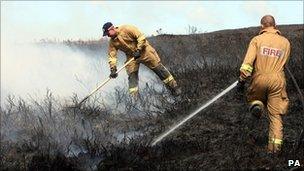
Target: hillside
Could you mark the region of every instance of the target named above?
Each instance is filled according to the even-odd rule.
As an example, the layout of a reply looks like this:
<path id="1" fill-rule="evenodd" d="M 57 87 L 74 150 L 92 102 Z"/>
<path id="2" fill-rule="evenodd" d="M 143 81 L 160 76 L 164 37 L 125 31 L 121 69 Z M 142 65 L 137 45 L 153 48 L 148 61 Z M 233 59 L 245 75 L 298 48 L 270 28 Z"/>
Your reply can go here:
<path id="1" fill-rule="evenodd" d="M 298 159 L 304 166 L 304 140 L 299 137 L 304 127 L 304 121 L 303 108 L 289 75 L 287 75 L 288 92 L 290 99 L 290 107 L 288 113 L 283 119 L 285 124 L 284 131 L 285 136 L 282 155 L 278 156 L 267 155 L 264 149 L 267 143 L 268 127 L 267 115 L 263 116 L 261 120 L 255 120 L 248 113 L 244 95 L 240 94 L 233 90 L 193 118 L 153 148 L 149 145 L 154 138 L 175 123 L 206 102 L 236 80 L 238 76 L 238 71 L 249 42 L 259 31 L 257 27 L 217 31 L 209 33 L 186 35 L 161 35 L 148 38 L 159 54 L 164 64 L 173 74 L 182 88 L 183 92 L 181 101 L 174 102 L 165 89 L 157 90 L 153 84 L 147 84 L 145 88 L 141 90 L 141 98 L 137 104 L 132 104 L 126 92 L 119 89 L 111 97 L 116 101 L 116 106 L 107 106 L 102 103 L 102 99 L 98 98 L 92 99 L 80 109 L 64 109 L 65 104 L 58 104 L 49 91 L 43 102 L 30 102 L 9 100 L 6 107 L 1 109 L 2 118 L 1 123 L 1 148 L 2 170 L 17 169 L 42 170 L 58 170 L 63 168 L 67 170 L 190 170 L 196 169 L 203 170 L 243 170 L 247 169 L 284 170 L 293 169 L 287 165 L 288 159 Z M 303 46 L 304 29 L 303 25 L 283 25 L 278 27 L 284 35 L 290 40 L 292 49 L 290 61 L 288 65 L 304 95 L 304 57 Z M 62 43 L 73 48 L 83 50 L 89 57 L 100 57 L 106 54 L 107 41 L 67 42 Z M 72 98 L 76 104 L 80 99 L 76 96 Z M 10 131 L 17 131 L 14 135 L 6 133 Z M 159 83 L 159 79 L 154 81 L 155 85 Z"/>

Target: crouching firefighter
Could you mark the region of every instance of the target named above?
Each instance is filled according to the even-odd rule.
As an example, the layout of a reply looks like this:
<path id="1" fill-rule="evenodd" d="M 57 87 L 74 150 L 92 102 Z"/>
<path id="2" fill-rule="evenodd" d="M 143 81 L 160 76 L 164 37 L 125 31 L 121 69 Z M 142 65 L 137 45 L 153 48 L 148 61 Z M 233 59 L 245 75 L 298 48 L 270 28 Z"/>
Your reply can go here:
<path id="1" fill-rule="evenodd" d="M 249 103 L 249 109 L 252 114 L 259 118 L 262 114 L 264 107 L 268 109 L 269 125 L 269 132 L 268 151 L 271 153 L 275 153 L 280 152 L 283 141 L 283 124 L 282 117 L 287 111 L 289 101 L 286 90 L 286 83 L 284 71 L 284 67 L 289 58 L 290 50 L 290 44 L 288 40 L 281 35 L 280 31 L 276 29 L 275 19 L 271 15 L 267 15 L 261 18 L 261 32 L 251 40 L 245 57 L 240 69 L 239 86 L 243 86 L 247 78 L 251 76 L 252 78 L 247 93 L 247 99 Z"/>
<path id="2" fill-rule="evenodd" d="M 110 77 L 115 79 L 117 76 L 116 72 L 117 70 L 116 63 L 117 65 L 117 51 L 120 50 L 125 53 L 127 58 L 126 62 L 134 57 L 136 59 L 126 66 L 128 76 L 129 86 L 129 92 L 136 100 L 138 97 L 138 72 L 140 63 L 142 63 L 153 71 L 159 77 L 174 96 L 177 96 L 181 94 L 181 91 L 176 82 L 174 78 L 161 62 L 159 57 L 157 53 L 153 47 L 149 43 L 146 39 L 144 35 L 136 27 L 129 25 L 123 25 L 115 28 L 111 22 L 108 22 L 103 25 L 103 36 L 107 36 L 110 37 L 108 52 L 108 58 L 111 72 Z"/>

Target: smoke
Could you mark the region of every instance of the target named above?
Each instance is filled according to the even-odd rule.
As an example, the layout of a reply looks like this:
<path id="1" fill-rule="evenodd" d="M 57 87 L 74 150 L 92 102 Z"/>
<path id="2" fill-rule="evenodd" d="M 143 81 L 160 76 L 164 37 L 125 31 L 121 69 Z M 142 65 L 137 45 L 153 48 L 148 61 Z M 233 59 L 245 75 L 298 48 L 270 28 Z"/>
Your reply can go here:
<path id="1" fill-rule="evenodd" d="M 9 95 L 13 95 L 21 98 L 34 97 L 40 99 L 45 95 L 48 88 L 56 97 L 67 98 L 71 97 L 73 94 L 77 94 L 80 98 L 86 95 L 96 87 L 101 82 L 109 76 L 109 71 L 108 62 L 106 56 L 106 52 L 101 52 L 105 56 L 96 57 L 96 54 L 89 55 L 88 53 L 85 53 L 79 49 L 72 48 L 60 43 L 56 44 L 15 43 L 3 44 L 1 49 L 1 103 L 5 102 L 5 98 Z M 122 71 L 117 79 L 112 80 L 98 92 L 105 96 L 112 93 L 116 87 L 128 88 L 126 71 Z M 147 82 L 154 78 L 155 76 L 151 71 L 147 71 L 145 67 L 141 67 L 140 72 L 140 86 L 143 86 Z M 124 55 L 119 54 L 119 59 L 118 66 L 123 66 Z"/>
<path id="2" fill-rule="evenodd" d="M 6 105 L 1 109 L 1 138 L 7 146 L 3 154 L 8 154 L 15 146 L 21 146 L 23 150 L 25 146 L 40 148 L 37 151 L 54 153 L 59 152 L 69 157 L 85 155 L 86 162 L 79 164 L 87 170 L 92 170 L 92 167 L 96 168 L 97 163 L 102 159 L 97 155 L 93 157 L 89 156 L 90 152 L 88 146 L 83 144 L 84 140 L 92 140 L 91 143 L 95 142 L 119 142 L 123 140 L 127 137 L 133 137 L 137 135 L 142 135 L 141 131 L 134 131 L 132 126 L 127 126 L 114 116 L 116 115 L 137 117 L 134 113 L 138 112 L 139 107 L 135 110 L 126 111 L 127 102 L 120 102 L 119 106 L 115 105 L 116 90 L 127 91 L 128 85 L 128 81 L 126 72 L 122 70 L 117 79 L 112 80 L 98 92 L 102 99 L 101 103 L 106 103 L 105 106 L 101 105 L 99 115 L 90 118 L 85 111 L 79 110 L 75 111 L 71 110 L 61 109 L 62 101 L 69 100 L 74 93 L 81 99 L 91 91 L 101 82 L 109 76 L 109 68 L 106 56 L 105 48 L 100 48 L 101 52 L 93 51 L 89 53 L 84 49 L 80 49 L 59 43 L 9 43 L 1 45 L 1 105 Z M 141 65 L 139 73 L 139 88 L 144 88 L 147 83 L 154 87 L 159 88 L 163 86 L 161 82 L 152 71 Z M 14 99 L 14 104 L 10 104 L 6 99 L 9 94 L 24 100 Z M 123 65 L 125 58 L 123 54 L 119 53 L 118 60 L 118 67 Z M 106 111 L 112 111 L 109 117 Z M 47 149 L 52 144 L 52 150 Z M 150 95 L 149 100 L 154 99 Z M 47 93 L 47 88 L 51 93 Z M 143 108 L 153 108 L 144 106 Z M 123 99 L 126 99 L 123 93 Z"/>
<path id="3" fill-rule="evenodd" d="M 91 65 L 95 62 L 91 60 L 86 60 L 84 55 L 80 52 L 74 51 L 64 46 L 60 46 L 56 45 L 52 46 L 41 46 L 33 44 L 15 44 L 13 45 L 5 45 L 2 56 L 3 56 L 2 63 L 2 98 L 9 94 L 12 94 L 24 97 L 29 94 L 32 95 L 37 95 L 44 94 L 45 89 L 49 89 L 56 94 L 63 96 L 68 96 L 75 92 L 83 93 L 83 89 L 76 81 L 74 77 L 78 75 L 85 79 L 84 81 L 91 83 L 93 80 L 92 76 L 100 74 L 100 71 L 94 70 Z"/>

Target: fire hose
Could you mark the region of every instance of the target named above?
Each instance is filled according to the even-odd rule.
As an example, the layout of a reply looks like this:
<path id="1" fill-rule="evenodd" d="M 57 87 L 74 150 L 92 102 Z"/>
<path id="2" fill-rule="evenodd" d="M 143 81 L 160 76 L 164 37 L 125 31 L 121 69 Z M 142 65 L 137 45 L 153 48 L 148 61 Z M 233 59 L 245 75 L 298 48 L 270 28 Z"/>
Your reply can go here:
<path id="1" fill-rule="evenodd" d="M 237 86 L 238 81 L 236 81 L 227 88 L 210 100 L 198 109 L 186 117 L 181 121 L 162 134 L 155 139 L 152 143 L 151 146 L 153 146 L 155 145 L 163 139 L 170 134 L 175 130 L 182 125 L 187 121 L 193 117 L 201 111 L 210 105 L 218 99 L 230 91 L 235 87 Z M 293 75 L 289 69 L 290 68 L 286 67 L 288 74 L 290 75 L 293 82 L 299 94 L 299 98 L 303 106 L 303 110 L 304 108 L 304 99 L 300 89 Z M 295 150 L 299 148 L 299 146 L 304 138 L 304 129 L 302 129 L 299 138 L 295 144 L 294 147 Z"/>
<path id="2" fill-rule="evenodd" d="M 175 125 L 167 131 L 162 134 L 155 139 L 152 143 L 151 146 L 153 146 L 157 144 L 159 142 L 164 138 L 170 134 L 175 130 L 185 123 L 186 122 L 197 114 L 204 109 L 213 103 L 221 97 L 230 91 L 235 87 L 237 86 L 238 81 L 236 81 L 220 93 L 214 97 L 210 100 L 195 111 L 186 117 L 181 121 Z"/>

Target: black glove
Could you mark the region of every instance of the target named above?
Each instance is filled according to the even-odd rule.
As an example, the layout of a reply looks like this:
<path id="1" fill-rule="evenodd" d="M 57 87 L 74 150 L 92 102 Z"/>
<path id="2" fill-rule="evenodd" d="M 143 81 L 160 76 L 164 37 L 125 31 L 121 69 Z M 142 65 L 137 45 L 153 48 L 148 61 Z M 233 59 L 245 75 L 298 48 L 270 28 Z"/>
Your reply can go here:
<path id="1" fill-rule="evenodd" d="M 112 67 L 114 68 L 111 68 L 111 71 L 110 78 L 115 78 L 119 75 L 115 72 L 117 72 L 117 68 L 116 67 Z"/>
<path id="2" fill-rule="evenodd" d="M 242 93 L 244 92 L 245 88 L 245 80 L 243 80 L 239 79 L 237 85 L 236 90 L 237 88 L 237 92 Z"/>
<path id="3" fill-rule="evenodd" d="M 140 58 L 141 54 L 140 50 L 135 50 L 137 51 L 133 52 L 133 57 L 136 59 Z"/>

